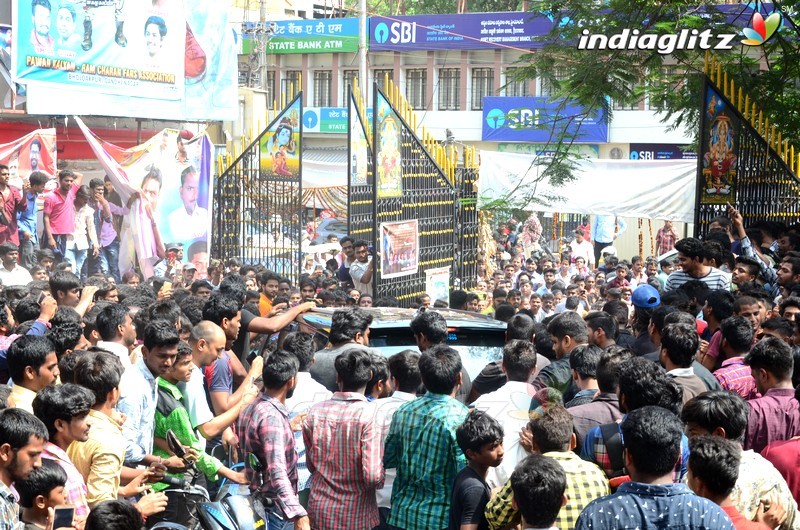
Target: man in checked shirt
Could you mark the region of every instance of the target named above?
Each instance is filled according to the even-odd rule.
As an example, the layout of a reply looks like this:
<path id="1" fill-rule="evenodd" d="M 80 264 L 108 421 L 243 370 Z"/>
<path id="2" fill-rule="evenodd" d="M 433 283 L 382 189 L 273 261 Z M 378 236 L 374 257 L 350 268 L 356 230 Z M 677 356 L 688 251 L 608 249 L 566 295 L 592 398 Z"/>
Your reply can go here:
<path id="1" fill-rule="evenodd" d="M 279 350 L 271 354 L 264 364 L 262 375 L 264 390 L 240 415 L 237 426 L 240 439 L 239 446 L 240 454 L 245 456 L 253 452 L 263 465 L 261 493 L 274 503 L 268 514 L 267 530 L 310 530 L 310 522 L 306 511 L 300 504 L 297 493 L 297 457 L 293 432 L 288 418 L 289 412 L 285 405 L 286 399 L 292 396 L 296 385 L 299 362 L 295 355 Z M 251 481 L 251 491 L 255 490 L 257 482 L 253 477 Z M 252 470 L 248 468 L 252 478 Z"/>

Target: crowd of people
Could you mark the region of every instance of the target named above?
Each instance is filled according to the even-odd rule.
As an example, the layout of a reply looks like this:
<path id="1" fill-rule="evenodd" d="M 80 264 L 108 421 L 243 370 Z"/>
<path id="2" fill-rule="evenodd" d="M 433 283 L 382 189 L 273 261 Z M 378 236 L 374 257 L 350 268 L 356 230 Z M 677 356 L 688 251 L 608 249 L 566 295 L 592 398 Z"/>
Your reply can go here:
<path id="1" fill-rule="evenodd" d="M 485 267 L 472 290 L 452 290 L 447 301 L 419 297 L 409 331 L 418 346 L 387 357 L 370 346 L 371 307 L 396 306 L 398 301 L 371 292 L 372 259 L 368 242 L 342 237 L 339 252 L 319 268 L 313 264 L 295 281 L 233 259 L 211 262 L 206 279 L 180 263 L 180 245 L 165 245 L 171 253 L 159 275 L 145 279 L 130 271 L 117 278 L 111 268 L 82 266 L 74 236 L 58 234 L 45 200 L 46 236 L 59 249 L 26 253 L 23 225 L 14 227 L 21 239 L 0 242 L 0 379 L 0 470 L 0 530 L 53 530 L 53 509 L 64 504 L 74 506 L 73 529 L 139 528 L 174 519 L 179 507 L 168 501 L 166 477 L 193 474 L 213 492 L 221 480 L 248 485 L 269 500 L 266 529 L 538 529 L 687 528 L 727 529 L 800 528 L 797 504 L 800 493 L 800 405 L 797 388 L 800 382 L 800 229 L 766 222 L 747 227 L 737 210 L 713 221 L 705 239 L 667 237 L 675 258 L 621 260 L 606 240 L 598 253 L 587 227 L 576 230 L 573 247 L 559 256 L 530 257 L 515 252 L 495 270 Z M 501 359 L 489 362 L 479 374 L 467 374 L 459 353 L 448 344 L 448 324 L 436 306 L 484 314 L 507 324 Z M 318 306 L 333 307 L 327 345 L 296 325 L 297 316 Z M 175 433 L 197 465 L 192 467 L 168 448 L 167 431 Z M 244 471 L 214 456 L 221 445 L 245 460 Z M 251 454 L 262 464 L 258 476 L 245 456 Z M 80 216 L 78 189 L 72 213 Z"/>

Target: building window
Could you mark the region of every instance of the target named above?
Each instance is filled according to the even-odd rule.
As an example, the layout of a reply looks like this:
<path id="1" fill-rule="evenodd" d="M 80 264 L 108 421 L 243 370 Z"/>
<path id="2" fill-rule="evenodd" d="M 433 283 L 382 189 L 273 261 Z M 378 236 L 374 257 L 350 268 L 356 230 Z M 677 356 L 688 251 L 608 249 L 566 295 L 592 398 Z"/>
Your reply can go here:
<path id="1" fill-rule="evenodd" d="M 637 84 L 626 82 L 622 80 L 616 80 L 615 84 L 625 96 L 622 99 L 613 101 L 613 110 L 639 110 L 639 97 L 637 91 Z"/>
<path id="2" fill-rule="evenodd" d="M 331 107 L 332 71 L 314 71 L 313 81 L 314 83 L 314 107 Z"/>
<path id="3" fill-rule="evenodd" d="M 426 101 L 427 75 L 427 70 L 423 68 L 419 69 L 408 69 L 406 72 L 406 98 L 414 110 L 424 110 L 427 108 Z"/>
<path id="4" fill-rule="evenodd" d="M 297 70 L 289 70 L 284 73 L 284 77 L 281 82 L 281 92 L 288 102 L 301 90 L 301 71 Z"/>
<path id="5" fill-rule="evenodd" d="M 493 86 L 494 78 L 494 72 L 492 68 L 472 68 L 472 82 L 471 105 L 471 110 L 482 110 L 483 107 L 482 100 L 484 96 L 490 96 L 494 95 L 494 90 Z"/>
<path id="6" fill-rule="evenodd" d="M 558 89 L 558 83 L 566 79 L 567 77 L 567 73 L 565 69 L 561 68 L 554 68 L 552 79 L 545 77 L 540 78 L 540 88 L 539 95 L 547 97 L 550 97 L 556 94 Z"/>
<path id="7" fill-rule="evenodd" d="M 342 102 L 343 106 L 348 106 L 348 93 L 350 85 L 354 83 L 358 76 L 358 70 L 346 70 L 343 72 L 342 95 Z"/>
<path id="8" fill-rule="evenodd" d="M 386 92 L 387 88 L 385 85 L 386 83 L 387 75 L 389 81 L 394 81 L 393 76 L 394 72 L 393 69 L 374 69 L 373 72 L 373 79 L 378 85 L 378 86 L 382 91 Z"/>
<path id="9" fill-rule="evenodd" d="M 439 89 L 438 106 L 439 110 L 460 110 L 460 69 L 456 68 L 441 68 L 439 71 Z"/>
<path id="10" fill-rule="evenodd" d="M 526 79 L 517 79 L 517 76 L 524 70 L 520 68 L 507 68 L 505 71 L 505 95 L 509 97 L 522 97 L 529 96 L 529 81 Z"/>

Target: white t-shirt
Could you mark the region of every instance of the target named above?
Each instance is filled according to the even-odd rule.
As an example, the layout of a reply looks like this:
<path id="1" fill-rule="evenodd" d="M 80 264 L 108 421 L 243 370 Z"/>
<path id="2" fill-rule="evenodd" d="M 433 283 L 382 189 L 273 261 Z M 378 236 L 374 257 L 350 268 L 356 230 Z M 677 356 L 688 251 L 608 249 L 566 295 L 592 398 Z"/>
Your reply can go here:
<path id="1" fill-rule="evenodd" d="M 214 416 L 208 404 L 205 388 L 203 371 L 195 365 L 192 370 L 191 379 L 187 382 L 181 382 L 177 385 L 183 396 L 182 402 L 188 413 L 191 423 L 202 446 L 205 450 L 206 441 L 205 437 L 197 430 L 197 427 L 212 420 Z"/>
<path id="2" fill-rule="evenodd" d="M 577 257 L 583 257 L 586 263 L 590 268 L 594 266 L 594 247 L 588 240 L 584 239 L 580 244 L 575 241 L 570 243 L 571 252 L 573 260 Z"/>
<path id="3" fill-rule="evenodd" d="M 351 262 L 349 271 L 353 282 L 354 288 L 358 290 L 363 294 L 367 294 L 372 295 L 372 287 L 371 283 L 365 283 L 361 281 L 372 261 L 371 256 L 366 263 L 359 262 L 358 260 Z"/>

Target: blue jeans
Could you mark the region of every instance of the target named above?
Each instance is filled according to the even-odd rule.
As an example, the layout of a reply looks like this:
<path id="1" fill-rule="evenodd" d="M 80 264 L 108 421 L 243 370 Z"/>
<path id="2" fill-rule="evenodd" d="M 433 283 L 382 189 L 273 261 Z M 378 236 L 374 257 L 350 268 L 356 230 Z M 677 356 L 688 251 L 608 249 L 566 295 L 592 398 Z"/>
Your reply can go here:
<path id="1" fill-rule="evenodd" d="M 88 250 L 67 249 L 65 253 L 65 258 L 72 266 L 73 273 L 80 276 L 83 265 L 88 253 Z"/>
<path id="2" fill-rule="evenodd" d="M 280 509 L 274 506 L 269 512 L 266 530 L 294 530 L 294 522 L 290 520 L 285 520 Z"/>
<path id="3" fill-rule="evenodd" d="M 100 252 L 97 258 L 91 258 L 90 274 L 101 272 L 105 275 L 112 275 L 118 284 L 120 280 L 118 257 L 119 253 L 119 241 L 115 240 L 107 246 L 101 247 Z"/>

